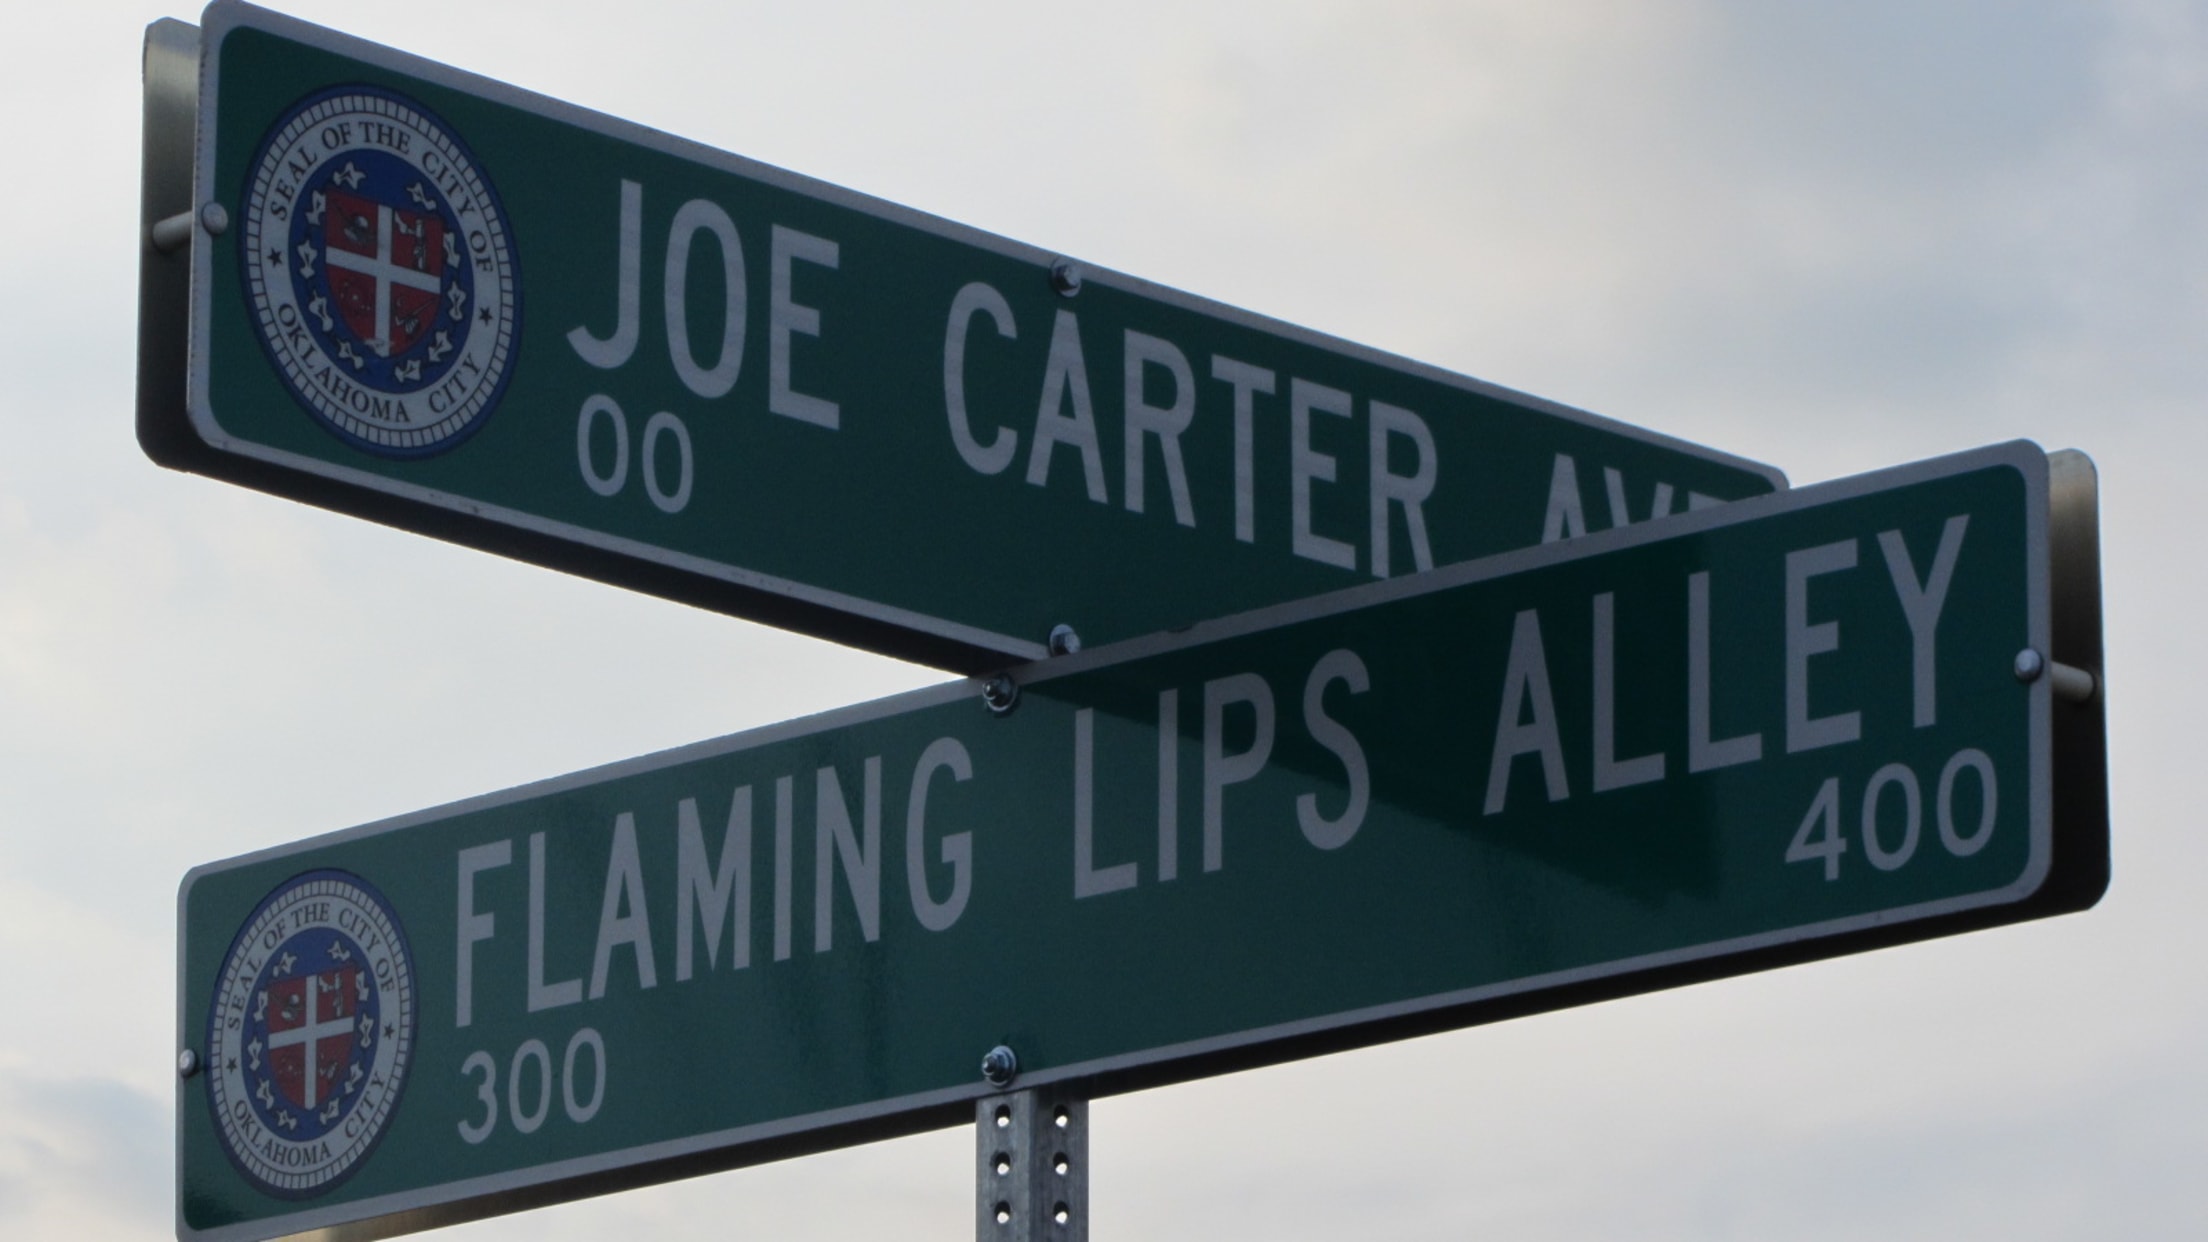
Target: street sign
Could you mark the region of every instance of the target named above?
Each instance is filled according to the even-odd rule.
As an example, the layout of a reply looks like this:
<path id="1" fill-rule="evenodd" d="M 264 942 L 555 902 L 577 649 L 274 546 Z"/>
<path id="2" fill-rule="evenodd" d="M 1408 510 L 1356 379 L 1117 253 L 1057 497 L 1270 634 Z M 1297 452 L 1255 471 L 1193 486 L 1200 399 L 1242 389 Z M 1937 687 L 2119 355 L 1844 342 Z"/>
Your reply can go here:
<path id="1" fill-rule="evenodd" d="M 1150 284 L 240 4 L 214 3 L 199 30 L 171 21 L 149 29 L 138 435 L 155 461 L 639 589 L 967 672 L 1038 656 L 1061 623 L 1093 645 L 1783 487 L 1779 471 Z"/>
<path id="2" fill-rule="evenodd" d="M 181 1234 L 251 1238 L 357 1220 L 395 1232 L 970 1119 L 990 1051 L 1011 1049 L 1022 1087 L 1069 1084 L 1095 1095 L 2091 906 L 2107 883 L 2097 572 L 2091 464 L 2017 443 L 1399 579 L 1014 669 L 1009 712 L 967 680 L 440 808 L 194 870 L 180 892 L 179 1040 L 192 1068 L 178 1088 Z"/>

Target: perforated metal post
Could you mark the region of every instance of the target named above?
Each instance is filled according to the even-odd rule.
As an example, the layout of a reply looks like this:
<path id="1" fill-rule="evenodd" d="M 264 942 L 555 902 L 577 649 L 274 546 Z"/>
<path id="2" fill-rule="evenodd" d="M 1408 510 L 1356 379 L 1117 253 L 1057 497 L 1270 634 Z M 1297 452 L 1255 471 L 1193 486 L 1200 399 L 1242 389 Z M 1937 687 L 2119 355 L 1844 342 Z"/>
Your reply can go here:
<path id="1" fill-rule="evenodd" d="M 977 1242 L 1087 1242 L 1087 1101 L 1072 1094 L 1039 1087 L 985 1098 L 977 1104 Z"/>

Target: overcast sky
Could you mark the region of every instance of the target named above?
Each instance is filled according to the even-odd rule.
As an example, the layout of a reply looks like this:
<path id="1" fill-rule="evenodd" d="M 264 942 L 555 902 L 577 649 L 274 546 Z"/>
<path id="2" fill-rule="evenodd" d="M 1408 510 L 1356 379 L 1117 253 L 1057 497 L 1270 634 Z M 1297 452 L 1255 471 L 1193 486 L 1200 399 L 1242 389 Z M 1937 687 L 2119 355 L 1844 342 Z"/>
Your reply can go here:
<path id="1" fill-rule="evenodd" d="M 1092 1112 L 1096 1238 L 2060 1239 L 2208 1236 L 2198 1171 L 2208 1148 L 2208 914 L 2195 896 L 2208 859 L 2196 798 L 2203 730 L 2201 465 L 2208 457 L 2208 4 L 2138 0 L 1336 3 L 804 4 L 443 0 L 436 3 L 282 5 L 306 19 L 1170 285 L 1781 466 L 1798 485 L 2018 436 L 2089 451 L 2102 468 L 2115 882 L 2096 911 L 1104 1101 Z M 0 939 L 0 1235 L 154 1238 L 170 1234 L 175 887 L 192 864 L 940 680 L 939 675 L 322 513 L 150 465 L 131 438 L 140 44 L 145 23 L 189 9 L 86 0 L 15 7 L 0 140 L 13 186 L 0 211 Z M 971 1235 L 971 1136 L 955 1130 L 462 1227 L 450 1237 L 961 1238 Z"/>

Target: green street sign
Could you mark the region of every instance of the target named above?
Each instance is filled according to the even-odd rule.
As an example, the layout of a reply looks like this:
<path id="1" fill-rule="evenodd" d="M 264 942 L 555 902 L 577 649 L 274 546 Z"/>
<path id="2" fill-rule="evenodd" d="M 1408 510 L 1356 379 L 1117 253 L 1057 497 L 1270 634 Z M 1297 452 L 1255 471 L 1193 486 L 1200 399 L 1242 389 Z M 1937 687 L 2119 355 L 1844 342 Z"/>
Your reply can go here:
<path id="1" fill-rule="evenodd" d="M 993 712 L 973 679 L 561 778 L 196 869 L 180 892 L 180 1234 L 193 1238 L 253 1238 L 353 1221 L 376 1236 L 971 1119 L 986 1051 L 1012 1048 L 1024 1087 L 1063 1083 L 1101 1094 L 2091 906 L 2108 878 L 2092 466 L 2018 443 L 1398 579 L 1018 668 L 1011 710 Z"/>
<path id="2" fill-rule="evenodd" d="M 139 438 L 155 461 L 700 605 L 970 672 L 1038 656 L 1061 623 L 1092 645 L 1782 488 L 1779 471 L 1150 284 L 249 7 L 218 1 L 198 29 L 168 21 L 149 30 Z"/>

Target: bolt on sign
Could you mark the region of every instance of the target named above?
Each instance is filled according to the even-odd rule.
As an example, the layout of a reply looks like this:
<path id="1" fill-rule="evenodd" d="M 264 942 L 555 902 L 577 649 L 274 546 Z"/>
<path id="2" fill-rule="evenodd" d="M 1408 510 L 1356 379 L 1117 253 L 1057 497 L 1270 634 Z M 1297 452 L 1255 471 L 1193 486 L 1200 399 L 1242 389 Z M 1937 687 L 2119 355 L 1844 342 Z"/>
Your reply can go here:
<path id="1" fill-rule="evenodd" d="M 986 1054 L 1010 1049 L 1022 1084 L 1108 1093 L 2091 906 L 2108 868 L 2093 475 L 2086 459 L 2016 443 L 1397 579 L 1013 669 L 991 708 L 973 679 L 561 778 L 194 869 L 180 892 L 179 1035 L 194 1067 L 178 1084 L 181 1236 L 240 1239 L 364 1221 L 346 1236 L 377 1236 L 972 1119 Z"/>
<path id="2" fill-rule="evenodd" d="M 149 29 L 139 439 L 155 461 L 669 597 L 968 672 L 1037 656 L 1060 623 L 1096 644 L 1781 488 L 1779 471 L 1163 288 L 249 7 L 218 1 L 198 28 L 167 21 Z"/>

